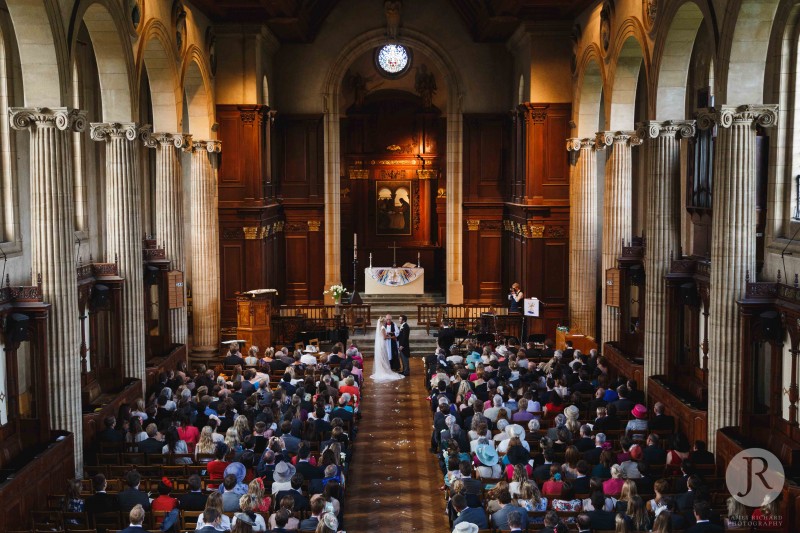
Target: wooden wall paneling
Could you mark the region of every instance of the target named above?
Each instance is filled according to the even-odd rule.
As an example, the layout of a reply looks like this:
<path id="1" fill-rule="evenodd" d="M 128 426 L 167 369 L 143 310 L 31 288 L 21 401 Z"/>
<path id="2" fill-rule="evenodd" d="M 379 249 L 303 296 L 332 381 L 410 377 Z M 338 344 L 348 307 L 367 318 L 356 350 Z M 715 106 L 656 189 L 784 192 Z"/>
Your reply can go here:
<path id="1" fill-rule="evenodd" d="M 301 199 L 318 199 L 322 193 L 323 167 L 323 115 L 279 115 L 276 119 L 276 166 L 278 170 L 279 195 L 284 198 Z"/>
<path id="2" fill-rule="evenodd" d="M 476 299 L 478 303 L 493 303 L 502 302 L 504 293 L 502 289 L 502 236 L 499 230 L 488 229 L 480 232 L 478 245 L 479 253 L 474 259 L 478 267 L 478 293 Z"/>
<path id="3" fill-rule="evenodd" d="M 570 129 L 569 125 L 571 110 L 569 105 L 551 105 L 548 109 L 547 118 L 544 125 L 545 131 L 544 144 L 542 184 L 542 194 L 545 200 L 569 200 L 569 157 L 564 147 L 565 139 L 570 137 Z"/>
<path id="4" fill-rule="evenodd" d="M 245 197 L 245 185 L 242 167 L 246 152 L 242 151 L 241 116 L 236 106 L 217 106 L 218 135 L 224 146 L 224 156 L 220 158 L 220 164 L 218 174 L 218 199 L 221 207 L 230 202 L 237 202 Z"/>
<path id="5" fill-rule="evenodd" d="M 236 302 L 234 294 L 242 290 L 245 286 L 245 260 L 244 240 L 236 241 L 230 239 L 221 245 L 221 265 L 225 265 L 221 272 L 221 327 L 234 327 L 236 323 Z"/>
<path id="6" fill-rule="evenodd" d="M 489 115 L 464 115 L 464 193 L 465 201 L 497 201 L 502 199 L 511 175 L 509 161 L 511 153 L 510 148 L 508 118 L 505 114 Z"/>

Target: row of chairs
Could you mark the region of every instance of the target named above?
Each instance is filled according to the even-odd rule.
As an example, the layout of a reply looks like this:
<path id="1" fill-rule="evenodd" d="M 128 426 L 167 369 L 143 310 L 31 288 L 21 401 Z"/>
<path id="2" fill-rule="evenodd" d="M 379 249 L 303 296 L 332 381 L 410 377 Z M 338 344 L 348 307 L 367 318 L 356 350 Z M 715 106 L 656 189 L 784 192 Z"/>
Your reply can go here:
<path id="1" fill-rule="evenodd" d="M 75 533 L 85 533 L 96 530 L 103 531 L 111 531 L 126 528 L 129 522 L 129 513 L 122 511 L 118 512 L 98 513 L 91 515 L 84 512 L 80 513 L 72 513 L 57 511 L 37 511 L 32 514 L 33 530 L 42 531 L 61 531 Z M 189 511 L 179 510 L 179 527 L 183 530 L 194 531 L 202 511 Z M 145 521 L 143 525 L 145 529 L 159 530 L 159 526 L 169 512 L 163 511 L 152 511 L 145 514 Z M 295 518 L 304 519 L 310 516 L 308 511 L 294 513 Z M 267 524 L 269 517 L 268 513 L 256 513 L 261 515 Z M 235 513 L 223 513 L 232 519 Z"/>

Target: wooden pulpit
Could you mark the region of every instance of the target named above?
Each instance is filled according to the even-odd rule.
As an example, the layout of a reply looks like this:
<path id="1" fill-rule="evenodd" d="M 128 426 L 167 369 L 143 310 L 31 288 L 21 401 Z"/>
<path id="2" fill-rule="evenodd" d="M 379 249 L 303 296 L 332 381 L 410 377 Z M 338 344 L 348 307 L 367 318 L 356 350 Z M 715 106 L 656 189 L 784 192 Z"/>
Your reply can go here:
<path id="1" fill-rule="evenodd" d="M 271 346 L 271 312 L 275 291 L 249 291 L 244 293 L 235 293 L 237 302 L 237 335 L 239 339 L 245 340 L 247 348 L 254 345 L 259 347 L 261 354 L 266 348 Z"/>

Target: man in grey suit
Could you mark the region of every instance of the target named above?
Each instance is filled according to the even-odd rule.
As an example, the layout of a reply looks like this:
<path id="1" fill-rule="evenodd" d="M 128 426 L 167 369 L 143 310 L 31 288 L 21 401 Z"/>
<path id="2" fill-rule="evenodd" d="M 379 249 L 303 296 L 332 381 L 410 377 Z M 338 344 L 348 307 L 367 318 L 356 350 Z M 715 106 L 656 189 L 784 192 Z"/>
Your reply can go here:
<path id="1" fill-rule="evenodd" d="M 409 376 L 410 366 L 409 368 L 410 349 L 409 345 L 410 327 L 407 322 L 407 315 L 400 315 L 400 332 L 397 339 L 399 355 L 403 366 L 403 375 Z"/>
<path id="2" fill-rule="evenodd" d="M 523 508 L 511 504 L 511 495 L 507 489 L 499 490 L 498 497 L 499 502 L 502 506 L 501 509 L 492 514 L 492 522 L 495 528 L 502 530 L 510 530 L 508 520 L 509 515 L 512 511 L 516 511 L 520 513 L 522 520 L 520 527 L 523 530 L 527 527 L 528 519 L 527 511 Z"/>

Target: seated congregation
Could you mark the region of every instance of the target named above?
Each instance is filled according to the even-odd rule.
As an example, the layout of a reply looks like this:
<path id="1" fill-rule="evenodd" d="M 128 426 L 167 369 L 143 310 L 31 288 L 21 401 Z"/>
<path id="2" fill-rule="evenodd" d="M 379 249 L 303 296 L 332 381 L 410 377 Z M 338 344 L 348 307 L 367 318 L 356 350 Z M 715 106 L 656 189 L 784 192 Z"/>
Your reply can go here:
<path id="1" fill-rule="evenodd" d="M 201 364 L 190 373 L 185 367 L 162 376 L 147 401 L 141 400 L 134 406 L 123 405 L 117 416 L 105 419 L 105 429 L 99 432 L 98 453 L 87 458 L 84 480 L 70 480 L 67 493 L 48 496 L 48 510 L 34 514 L 35 530 L 98 531 L 198 531 L 204 533 L 232 531 L 237 533 L 297 531 L 323 533 L 336 533 L 342 529 L 346 481 L 360 414 L 363 359 L 355 345 L 346 349 L 339 343 L 329 356 L 318 359 L 310 347 L 304 353 L 270 349 L 254 361 L 246 361 L 234 349 L 222 365 L 210 370 Z M 252 349 L 248 358 L 258 354 Z"/>
<path id="2" fill-rule="evenodd" d="M 545 350 L 522 347 L 469 344 L 465 356 L 440 349 L 425 359 L 433 422 L 431 451 L 437 455 L 442 476 L 446 510 L 454 533 L 476 533 L 480 531 L 565 531 L 667 532 L 752 531 L 781 530 L 779 500 L 761 508 L 749 509 L 730 496 L 704 441 L 689 442 L 660 402 L 650 412 L 645 405 L 645 396 L 634 381 L 623 379 L 609 380 L 607 362 L 593 349 L 588 355 L 569 347 L 561 353 L 548 342 Z"/>

